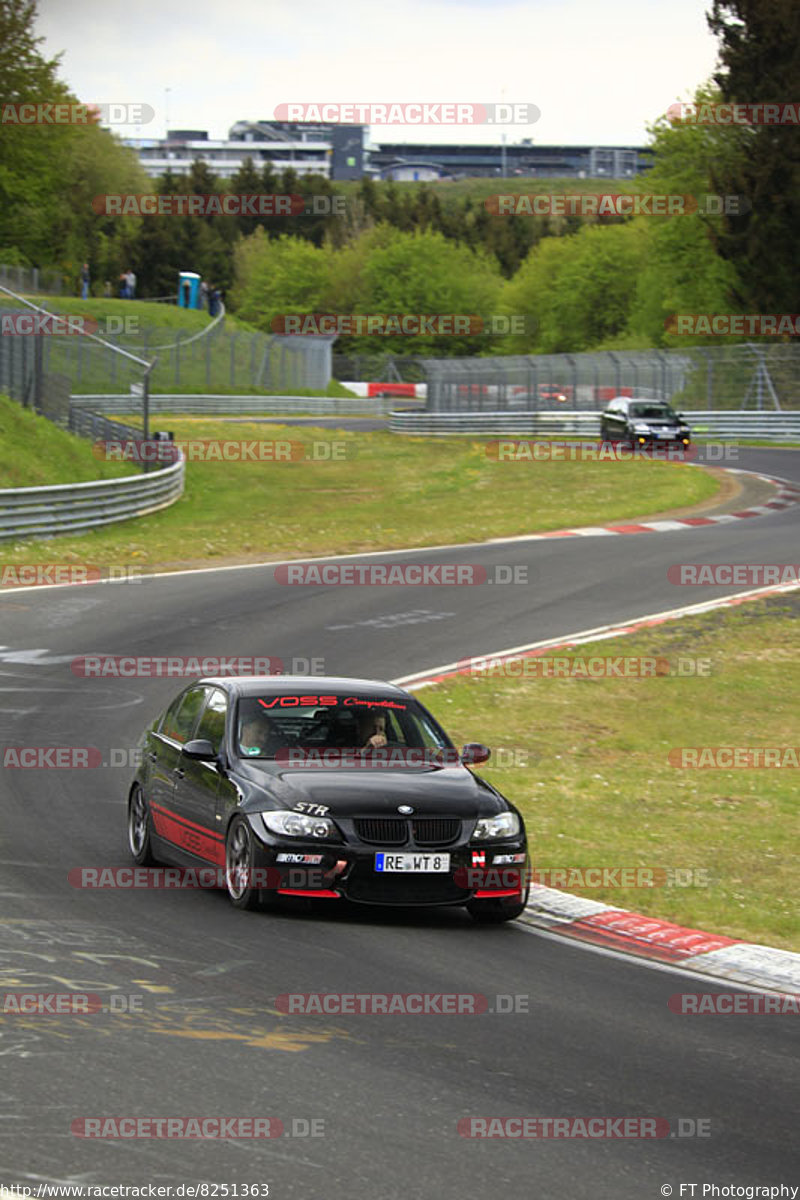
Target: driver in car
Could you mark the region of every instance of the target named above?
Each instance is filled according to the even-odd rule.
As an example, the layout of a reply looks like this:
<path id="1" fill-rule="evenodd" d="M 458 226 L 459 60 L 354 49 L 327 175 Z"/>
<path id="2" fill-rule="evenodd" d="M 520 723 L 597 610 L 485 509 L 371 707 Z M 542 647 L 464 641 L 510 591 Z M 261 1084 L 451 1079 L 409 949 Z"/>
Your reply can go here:
<path id="1" fill-rule="evenodd" d="M 385 747 L 387 743 L 386 724 L 386 716 L 382 713 L 365 713 L 358 716 L 358 727 L 360 746 L 361 751 Z"/>
<path id="2" fill-rule="evenodd" d="M 241 752 L 244 756 L 266 756 L 273 755 L 282 742 L 274 724 L 266 714 L 255 713 L 242 721 L 239 741 Z"/>

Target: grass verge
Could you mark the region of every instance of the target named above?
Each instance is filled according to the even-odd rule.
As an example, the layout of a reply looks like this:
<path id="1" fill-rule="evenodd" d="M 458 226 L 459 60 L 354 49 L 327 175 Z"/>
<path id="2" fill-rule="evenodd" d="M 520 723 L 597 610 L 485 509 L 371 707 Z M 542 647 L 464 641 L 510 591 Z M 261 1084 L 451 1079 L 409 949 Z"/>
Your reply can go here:
<path id="1" fill-rule="evenodd" d="M 628 518 L 696 504 L 717 494 L 715 478 L 690 466 L 649 461 L 598 462 L 500 462 L 488 457 L 483 443 L 462 440 L 399 438 L 387 432 L 361 433 L 320 428 L 221 422 L 203 418 L 165 419 L 159 415 L 156 426 L 173 430 L 177 439 L 234 441 L 300 447 L 303 461 L 188 461 L 186 495 L 172 507 L 138 520 L 57 542 L 62 553 L 89 554 L 95 563 L 132 561 L 155 568 L 358 552 L 481 540 Z M 7 562 L 34 561 L 42 546 L 3 547 Z"/>
<path id="2" fill-rule="evenodd" d="M 88 481 L 139 473 L 130 464 L 99 460 L 94 454 L 90 441 L 65 432 L 44 417 L 22 407 L 6 396 L 0 395 L 0 488 L 32 487 Z"/>
<path id="3" fill-rule="evenodd" d="M 800 886 L 797 869 L 800 840 L 800 769 L 787 767 L 728 769 L 670 766 L 669 751 L 681 747 L 794 747 L 800 757 L 796 719 L 800 704 L 800 660 L 794 650 L 800 634 L 800 591 L 669 623 L 651 631 L 580 647 L 567 657 L 654 656 L 709 672 L 646 678 L 512 678 L 496 663 L 486 675 L 463 676 L 420 692 L 420 699 L 437 715 L 457 742 L 480 741 L 494 748 L 499 765 L 478 768 L 525 814 L 535 871 L 605 868 L 674 868 L 692 885 L 581 890 L 561 884 L 562 889 L 616 906 L 738 938 L 800 951 Z"/>

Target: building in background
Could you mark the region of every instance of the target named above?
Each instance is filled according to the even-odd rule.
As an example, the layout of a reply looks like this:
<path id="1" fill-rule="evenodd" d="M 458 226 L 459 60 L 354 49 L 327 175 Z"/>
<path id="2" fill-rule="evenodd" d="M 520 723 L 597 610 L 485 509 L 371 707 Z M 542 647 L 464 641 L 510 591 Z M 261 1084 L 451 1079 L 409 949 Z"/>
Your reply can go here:
<path id="1" fill-rule="evenodd" d="M 626 179 L 641 174 L 652 165 L 651 153 L 643 147 L 540 146 L 526 139 L 517 144 L 471 144 L 365 143 L 365 126 L 242 120 L 231 126 L 227 140 L 212 140 L 204 130 L 171 130 L 163 140 L 140 138 L 126 139 L 126 144 L 135 149 L 146 172 L 155 179 L 169 170 L 176 174 L 186 173 L 195 159 L 205 162 L 211 171 L 224 180 L 236 175 L 249 157 L 258 171 L 268 165 L 277 173 L 290 168 L 299 176 L 317 174 L 336 181 L 369 178 L 421 181 L 475 177 L 560 177 Z"/>
<path id="2" fill-rule="evenodd" d="M 529 139 L 516 144 L 455 144 L 383 143 L 369 148 L 369 164 L 373 174 L 382 179 L 406 180 L 411 179 L 486 177 L 559 177 L 625 179 L 641 174 L 652 166 L 652 154 L 645 148 L 534 145 Z"/>

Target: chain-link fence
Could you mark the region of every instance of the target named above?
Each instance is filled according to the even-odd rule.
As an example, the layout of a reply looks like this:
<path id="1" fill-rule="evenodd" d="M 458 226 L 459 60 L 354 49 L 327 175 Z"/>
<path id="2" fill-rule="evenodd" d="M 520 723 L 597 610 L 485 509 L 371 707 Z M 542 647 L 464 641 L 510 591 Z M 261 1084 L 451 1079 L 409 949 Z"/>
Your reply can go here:
<path id="1" fill-rule="evenodd" d="M 800 344 L 747 344 L 731 346 L 696 347 L 663 350 L 619 351 L 573 354 L 426 360 L 428 412 L 529 411 L 563 409 L 582 411 L 602 409 L 614 395 L 631 395 L 668 400 L 676 407 L 687 409 L 724 409 L 785 410 L 800 409 Z"/>
<path id="2" fill-rule="evenodd" d="M 426 360 L 418 357 L 397 356 L 390 354 L 359 354 L 349 355 L 333 353 L 333 376 L 340 381 L 394 382 L 418 383 L 426 380 Z"/>
<path id="3" fill-rule="evenodd" d="M 138 396 L 135 407 L 142 410 L 143 428 L 146 428 L 147 381 L 152 364 L 145 358 L 90 333 L 76 332 L 77 326 L 64 319 L 57 323 L 50 320 L 51 313 L 13 293 L 0 284 L 0 391 L 65 428 L 69 425 L 70 397 L 75 381 L 74 358 L 105 365 L 117 380 L 117 388 Z"/>
<path id="4" fill-rule="evenodd" d="M 220 325 L 199 335 L 172 328 L 153 327 L 139 332 L 135 352 L 143 358 L 157 360 L 151 378 L 151 390 L 155 393 L 195 393 L 246 392 L 288 394 L 306 391 L 325 391 L 331 379 L 331 338 L 287 337 L 229 330 Z M 55 344 L 54 338 L 46 348 L 46 368 L 68 376 L 74 394 L 116 393 L 127 388 L 116 356 L 102 353 L 98 348 L 80 338 L 70 338 Z"/>
<path id="5" fill-rule="evenodd" d="M 55 269 L 44 269 L 15 266 L 11 266 L 0 264 L 0 284 L 15 293 L 60 295 L 65 289 L 65 283 L 63 275 Z"/>
<path id="6" fill-rule="evenodd" d="M 226 329 L 222 322 L 195 333 L 173 327 L 135 323 L 127 334 L 103 331 L 103 338 L 92 338 L 75 330 L 48 335 L 19 333 L 29 309 L 0 291 L 2 326 L 0 341 L 0 388 L 21 401 L 42 408 L 41 397 L 34 399 L 33 391 L 38 379 L 41 393 L 56 386 L 64 396 L 126 392 L 141 379 L 141 371 L 131 359 L 155 362 L 150 381 L 151 391 L 166 393 L 231 393 L 296 394 L 304 392 L 325 392 L 332 377 L 331 338 L 278 336 Z"/>

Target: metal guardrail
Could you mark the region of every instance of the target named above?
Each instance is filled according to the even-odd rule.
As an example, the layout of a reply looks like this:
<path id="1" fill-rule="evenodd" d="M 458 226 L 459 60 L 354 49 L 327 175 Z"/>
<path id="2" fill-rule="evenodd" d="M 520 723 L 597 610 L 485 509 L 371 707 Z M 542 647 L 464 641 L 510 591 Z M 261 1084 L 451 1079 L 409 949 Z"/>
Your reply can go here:
<path id="1" fill-rule="evenodd" d="M 699 436 L 711 435 L 723 439 L 734 438 L 800 441 L 800 412 L 794 411 L 696 411 L 682 410 L 692 427 Z"/>
<path id="2" fill-rule="evenodd" d="M 420 436 L 517 436 L 528 437 L 538 434 L 578 434 L 590 437 L 598 437 L 600 432 L 600 415 L 596 413 L 567 411 L 563 412 L 427 412 L 407 412 L 391 411 L 389 426 L 390 432 Z"/>
<path id="3" fill-rule="evenodd" d="M 225 416 L 245 413 L 282 414 L 293 410 L 314 415 L 385 415 L 397 407 L 397 396 L 364 398 L 352 397 L 282 396 L 246 395 L 201 395 L 159 394 L 150 396 L 149 406 L 151 414 L 166 413 L 206 414 L 210 416 Z M 86 408 L 111 414 L 136 412 L 140 402 L 136 396 L 121 394 L 111 395 L 79 395 L 71 397 L 71 412 Z"/>
<path id="4" fill-rule="evenodd" d="M 69 431 L 93 441 L 118 441 L 139 440 L 143 438 L 143 429 L 131 426 L 109 419 L 101 414 L 78 407 L 70 406 L 68 424 Z"/>
<path id="5" fill-rule="evenodd" d="M 420 436 L 451 436 L 524 437 L 565 434 L 597 438 L 600 434 L 600 413 L 567 411 L 541 412 L 435 412 L 391 411 L 389 428 L 392 433 Z M 696 435 L 700 438 L 786 440 L 800 441 L 800 412 L 734 411 L 682 411 Z"/>
<path id="6" fill-rule="evenodd" d="M 0 490 L 0 540 L 30 536 L 45 537 L 80 532 L 154 512 L 171 504 L 183 494 L 185 463 L 182 457 L 179 462 L 148 474 L 82 483 Z"/>

